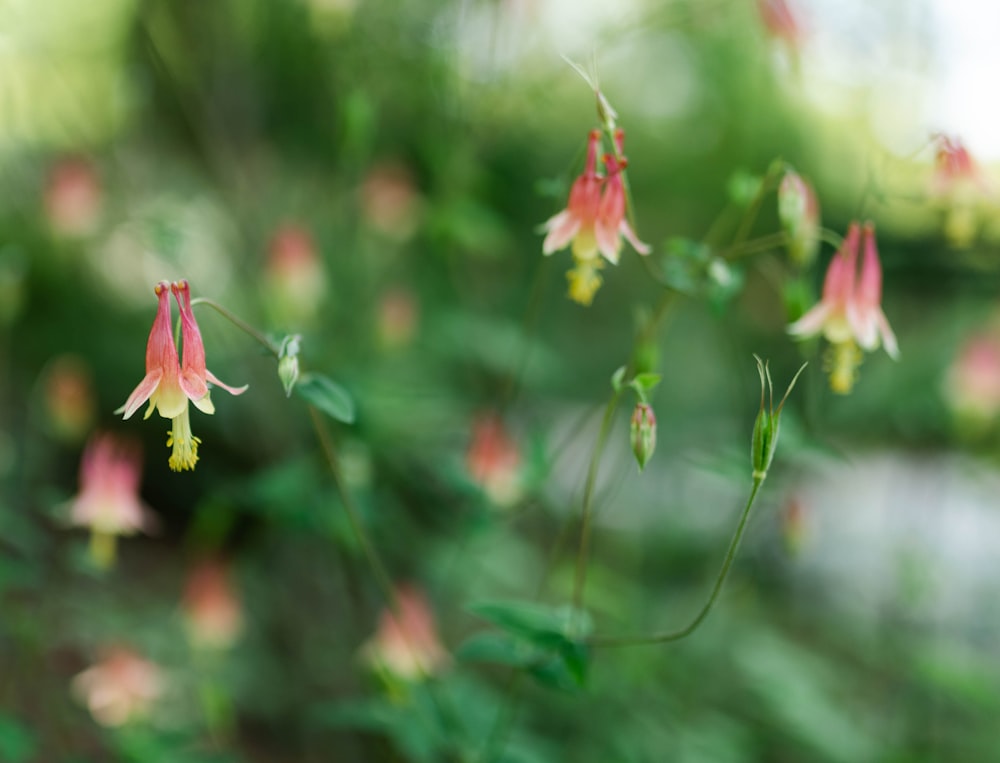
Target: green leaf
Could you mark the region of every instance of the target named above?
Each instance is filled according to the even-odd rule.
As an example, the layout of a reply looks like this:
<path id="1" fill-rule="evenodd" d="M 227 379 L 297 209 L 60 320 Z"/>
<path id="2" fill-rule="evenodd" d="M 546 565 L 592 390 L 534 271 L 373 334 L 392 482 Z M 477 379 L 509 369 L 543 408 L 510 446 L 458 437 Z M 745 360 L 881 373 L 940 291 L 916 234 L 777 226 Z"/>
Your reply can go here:
<path id="1" fill-rule="evenodd" d="M 323 375 L 310 373 L 301 376 L 294 389 L 299 396 L 337 421 L 349 424 L 355 422 L 355 407 L 353 399 L 345 389 Z"/>
<path id="2" fill-rule="evenodd" d="M 627 370 L 627 366 L 620 366 L 614 373 L 611 378 L 611 385 L 615 392 L 620 392 L 622 387 L 622 383 Z"/>
<path id="3" fill-rule="evenodd" d="M 647 392 L 654 388 L 662 379 L 662 374 L 647 372 L 645 373 L 641 373 L 636 375 L 633 381 L 640 388 L 645 392 Z"/>
<path id="4" fill-rule="evenodd" d="M 497 625 L 503 629 L 544 643 L 550 643 L 553 636 L 566 641 L 582 638 L 590 633 L 592 624 L 587 613 L 568 606 L 552 607 L 531 602 L 516 601 L 512 602 L 483 602 L 474 604 L 469 607 L 473 613 Z"/>

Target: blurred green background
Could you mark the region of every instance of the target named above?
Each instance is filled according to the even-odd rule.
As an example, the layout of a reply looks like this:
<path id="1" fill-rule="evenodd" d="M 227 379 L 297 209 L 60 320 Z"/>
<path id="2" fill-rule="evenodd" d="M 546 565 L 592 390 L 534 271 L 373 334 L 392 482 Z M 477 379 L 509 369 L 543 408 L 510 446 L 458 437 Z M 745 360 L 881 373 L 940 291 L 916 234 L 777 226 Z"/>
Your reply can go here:
<path id="1" fill-rule="evenodd" d="M 997 508 L 1000 398 L 999 227 L 987 156 L 981 160 L 986 189 L 936 192 L 932 131 L 953 128 L 942 111 L 951 56 L 933 3 L 794 4 L 799 30 L 775 27 L 751 0 L 585 3 L 538 0 L 92 0 L 0 1 L 0 762 L 347 761 L 999 761 L 994 724 L 1000 707 Z M 825 227 L 842 235 L 851 219 L 875 220 L 885 276 L 884 308 L 900 340 L 901 360 L 869 354 L 850 397 L 828 391 L 821 347 L 791 342 L 784 328 L 818 294 L 831 246 L 799 273 L 778 246 L 732 262 L 733 289 L 697 282 L 677 299 L 643 361 L 664 376 L 652 398 L 659 424 L 657 452 L 641 476 L 628 453 L 628 404 L 618 413 L 598 475 L 586 605 L 599 633 L 640 633 L 684 624 L 706 598 L 749 487 L 749 440 L 760 392 L 751 352 L 769 358 L 780 389 L 805 358 L 812 362 L 787 406 L 777 460 L 720 603 L 702 629 L 677 644 L 585 651 L 586 671 L 508 670 L 533 644 L 501 643 L 494 660 L 469 659 L 459 646 L 491 627 L 478 605 L 495 600 L 561 605 L 570 600 L 583 482 L 614 370 L 632 360 L 630 347 L 662 291 L 628 247 L 588 309 L 566 299 L 567 251 L 542 259 L 540 225 L 562 207 L 596 119 L 594 94 L 561 55 L 596 73 L 625 130 L 637 232 L 654 247 L 652 271 L 670 272 L 687 241 L 722 247 L 732 241 L 756 185 L 778 157 L 815 183 Z M 167 469 L 166 420 L 113 415 L 142 377 L 156 281 L 181 279 L 273 337 L 301 334 L 301 366 L 336 379 L 357 403 L 354 424 L 328 422 L 344 487 L 393 582 L 422 591 L 446 656 L 415 677 L 373 667 L 371 643 L 387 601 L 355 533 L 302 399 L 285 397 L 272 357 L 214 311 L 196 306 L 211 369 L 228 383 L 251 385 L 243 397 L 215 394 L 216 415 L 191 414 L 202 460 L 191 474 Z M 158 531 L 120 540 L 113 569 L 94 565 L 86 532 L 67 523 L 85 443 L 98 431 L 142 442 L 141 496 L 158 518 Z M 159 666 L 167 688 L 124 726 L 97 723 L 73 683 L 116 644 Z M 223 560 L 243 629 L 225 648 L 204 650 L 187 637 L 192 572 L 204 558 Z M 773 194 L 765 195 L 750 237 L 779 230 Z"/>

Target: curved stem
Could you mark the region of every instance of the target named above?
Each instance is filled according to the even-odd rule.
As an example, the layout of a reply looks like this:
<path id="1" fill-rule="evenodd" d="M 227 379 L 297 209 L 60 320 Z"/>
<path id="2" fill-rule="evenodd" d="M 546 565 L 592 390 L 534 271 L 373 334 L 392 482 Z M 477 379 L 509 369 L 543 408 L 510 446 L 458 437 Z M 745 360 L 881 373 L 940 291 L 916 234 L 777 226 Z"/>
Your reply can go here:
<path id="1" fill-rule="evenodd" d="M 615 647 L 646 644 L 664 643 L 683 639 L 695 631 L 706 619 L 717 600 L 738 551 L 750 514 L 751 509 L 760 487 L 763 483 L 765 477 L 754 477 L 752 489 L 709 597 L 700 610 L 688 624 L 680 629 L 643 636 L 627 637 L 619 637 L 595 636 L 588 640 L 589 645 L 600 647 Z"/>
<path id="2" fill-rule="evenodd" d="M 204 297 L 191 299 L 192 306 L 199 304 L 204 304 L 212 308 L 228 320 L 234 325 L 246 333 L 258 342 L 273 355 L 278 359 L 280 356 L 280 348 L 273 343 L 268 337 L 240 318 L 228 310 L 212 300 Z"/>

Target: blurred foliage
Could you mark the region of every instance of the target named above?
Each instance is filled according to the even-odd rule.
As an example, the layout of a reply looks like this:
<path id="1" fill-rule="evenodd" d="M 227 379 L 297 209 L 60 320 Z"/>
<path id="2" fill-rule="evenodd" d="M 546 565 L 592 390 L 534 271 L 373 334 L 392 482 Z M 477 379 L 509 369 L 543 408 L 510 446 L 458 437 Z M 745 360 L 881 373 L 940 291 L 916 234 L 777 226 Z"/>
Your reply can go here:
<path id="1" fill-rule="evenodd" d="M 996 759 L 993 724 L 1000 701 L 994 598 L 966 625 L 922 619 L 903 600 L 860 614 L 839 604 L 836 587 L 781 543 L 800 530 L 782 507 L 800 484 L 874 449 L 965 451 L 992 464 L 1000 453 L 995 416 L 956 418 L 948 403 L 948 370 L 968 336 L 992 326 L 999 272 L 995 210 L 982 200 L 954 206 L 923 192 L 930 165 L 894 159 L 863 130 L 811 108 L 795 56 L 768 37 L 751 1 L 633 3 L 619 18 L 604 19 L 579 60 L 598 48 L 601 86 L 629 133 L 629 181 L 637 232 L 656 249 L 644 262 L 628 248 L 588 310 L 565 299 L 566 251 L 542 258 L 539 225 L 562 207 L 596 119 L 593 95 L 544 34 L 547 3 L 320 0 L 48 0 L 0 3 L 0 458 L 0 760 L 14 762 L 388 760 L 435 761 L 984 761 Z M 786 262 L 769 175 L 777 157 L 814 181 L 830 232 L 865 214 L 879 223 L 886 310 L 900 338 L 903 361 L 868 355 L 852 396 L 828 393 L 819 342 L 790 343 L 784 327 L 813 303 L 831 247 L 805 272 Z M 201 460 L 191 474 L 167 469 L 166 421 L 113 415 L 141 378 L 157 280 L 182 279 L 262 332 L 285 366 L 223 315 L 195 304 L 212 371 L 250 390 L 240 398 L 215 394 L 215 415 L 191 414 Z M 759 397 L 751 352 L 771 359 L 775 378 L 790 378 L 805 356 L 813 361 L 787 405 L 783 441 L 733 574 L 711 618 L 691 638 L 672 644 L 596 649 L 589 635 L 680 627 L 704 602 L 750 481 L 750 435 Z M 89 559 L 86 532 L 68 525 L 85 442 L 98 430 L 136 439 L 144 454 L 140 495 L 158 519 L 156 533 L 120 539 L 116 567 L 102 571 Z M 663 379 L 646 390 L 658 418 L 657 450 L 641 478 L 629 458 L 626 413 L 611 418 L 609 445 L 594 478 L 595 522 L 584 611 L 570 607 L 585 477 L 613 369 Z M 117 729 L 96 724 L 72 682 L 114 644 L 126 644 L 166 672 L 167 687 L 144 716 Z M 404 677 L 382 675 L 368 659 L 396 583 L 424 589 L 446 658 Z M 188 573 L 204 556 L 225 560 L 245 625 L 231 647 L 205 654 L 187 638 Z M 916 562 L 908 596 L 927 593 Z"/>

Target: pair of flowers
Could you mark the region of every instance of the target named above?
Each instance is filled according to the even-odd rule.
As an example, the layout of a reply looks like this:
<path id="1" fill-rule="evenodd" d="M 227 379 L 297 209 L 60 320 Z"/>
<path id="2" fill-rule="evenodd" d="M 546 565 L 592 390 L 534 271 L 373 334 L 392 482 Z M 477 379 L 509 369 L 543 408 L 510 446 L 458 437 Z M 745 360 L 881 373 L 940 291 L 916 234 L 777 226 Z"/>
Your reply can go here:
<path id="1" fill-rule="evenodd" d="M 821 300 L 788 328 L 789 333 L 800 338 L 807 338 L 822 333 L 832 345 L 830 360 L 831 388 L 839 394 L 851 391 L 862 356 L 859 349 L 869 351 L 877 349 L 880 343 L 892 359 L 898 358 L 898 346 L 895 336 L 881 307 L 882 287 L 882 271 L 875 240 L 874 225 L 869 221 L 862 226 L 855 222 L 850 225 L 842 245 L 829 264 L 825 277 Z M 857 265 L 861 256 L 860 271 Z"/>
<path id="2" fill-rule="evenodd" d="M 626 217 L 627 200 L 622 174 L 628 165 L 624 153 L 624 131 L 618 128 L 614 134 L 616 152 L 601 157 L 607 174 L 599 174 L 597 160 L 601 147 L 602 135 L 600 130 L 592 130 L 589 135 L 586 162 L 582 174 L 576 178 L 571 188 L 566 208 L 548 220 L 544 226 L 547 234 L 543 242 L 543 254 L 549 255 L 571 244 L 576 267 L 567 274 L 570 284 L 570 297 L 581 304 L 589 305 L 602 282 L 598 272 L 603 266 L 599 255 L 612 264 L 619 262 L 623 236 L 641 254 L 649 254 L 650 247 L 638 239 Z"/>
<path id="3" fill-rule="evenodd" d="M 193 470 L 198 460 L 197 447 L 201 440 L 191 432 L 188 401 L 207 414 L 213 414 L 215 409 L 210 397 L 209 382 L 234 395 L 243 394 L 249 385 L 235 388 L 222 382 L 207 368 L 203 340 L 192 310 L 189 283 L 185 280 L 172 283 L 160 281 L 154 290 L 159 301 L 158 310 L 150 333 L 146 351 L 146 375 L 129 397 L 124 405 L 116 411 L 128 419 L 145 403 L 150 402 L 143 418 L 149 418 L 155 408 L 162 418 L 172 419 L 172 428 L 168 433 L 167 447 L 173 447 L 168 466 L 175 471 Z M 179 359 L 172 328 L 171 292 L 176 300 L 180 312 L 183 358 Z"/>

